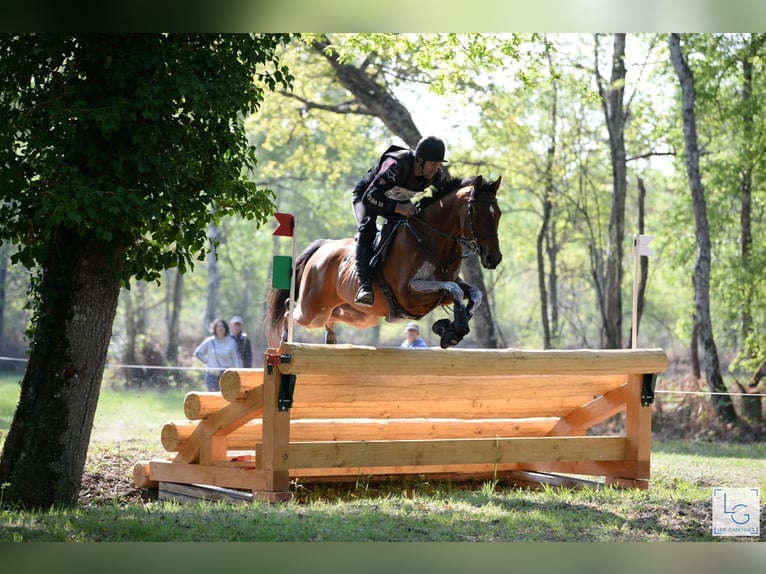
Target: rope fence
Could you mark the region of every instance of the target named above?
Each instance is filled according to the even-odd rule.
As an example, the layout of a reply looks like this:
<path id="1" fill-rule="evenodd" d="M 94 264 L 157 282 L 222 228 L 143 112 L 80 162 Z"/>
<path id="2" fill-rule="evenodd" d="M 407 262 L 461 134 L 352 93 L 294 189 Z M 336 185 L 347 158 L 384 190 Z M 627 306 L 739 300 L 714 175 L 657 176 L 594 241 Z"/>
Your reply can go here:
<path id="1" fill-rule="evenodd" d="M 722 396 L 761 397 L 766 397 L 766 393 L 746 393 L 724 392 L 700 391 L 692 391 L 668 389 L 658 389 L 653 392 L 659 394 L 696 395 L 703 396 L 707 395 L 712 396 Z M 106 364 L 104 368 L 117 369 L 125 369 L 129 368 L 136 369 L 161 370 L 178 371 L 191 371 L 204 372 L 208 368 L 204 366 L 199 367 L 167 366 L 140 365 L 118 364 Z M 26 358 L 19 358 L 0 356 L 0 362 L 4 361 L 13 362 L 27 362 Z"/>

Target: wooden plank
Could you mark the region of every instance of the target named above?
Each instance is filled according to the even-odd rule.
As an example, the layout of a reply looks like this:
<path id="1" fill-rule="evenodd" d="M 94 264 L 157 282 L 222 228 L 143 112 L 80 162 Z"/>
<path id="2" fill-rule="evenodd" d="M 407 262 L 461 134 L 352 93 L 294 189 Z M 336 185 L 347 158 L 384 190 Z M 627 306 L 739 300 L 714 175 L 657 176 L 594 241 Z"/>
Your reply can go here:
<path id="1" fill-rule="evenodd" d="M 625 419 L 626 449 L 626 460 L 644 463 L 649 466 L 651 455 L 651 406 L 642 406 L 641 401 L 642 379 L 641 375 L 629 375 L 627 382 L 627 394 L 626 401 L 627 405 Z M 646 475 L 624 474 L 612 475 L 612 477 L 630 479 L 649 478 L 648 471 Z"/>
<path id="2" fill-rule="evenodd" d="M 471 376 L 501 373 L 518 374 L 602 374 L 648 373 L 664 372 L 669 362 L 662 349 L 557 350 L 475 349 L 418 349 L 416 355 L 407 349 L 366 347 L 350 345 L 323 345 L 299 343 L 284 343 L 280 346 L 279 353 L 290 358 L 288 362 L 281 363 L 277 368 L 284 373 L 293 373 L 309 372 L 317 374 L 333 374 L 344 367 L 358 374 L 372 374 L 384 372 L 393 376 L 405 376 L 424 370 L 436 375 Z"/>
<path id="3" fill-rule="evenodd" d="M 483 438 L 529 436 L 546 436 L 557 422 L 556 418 L 524 419 L 490 419 L 486 420 L 422 419 L 391 419 L 381 420 L 359 419 L 317 420 L 292 420 L 290 424 L 291 442 L 320 442 L 333 441 L 376 440 L 384 437 L 388 440 L 442 439 L 451 438 Z M 162 430 L 162 445 L 169 452 L 182 451 L 199 423 L 192 421 L 173 421 L 166 424 Z M 262 440 L 262 421 L 253 420 L 225 436 L 227 450 L 252 449 Z"/>
<path id="4" fill-rule="evenodd" d="M 550 436 L 562 436 L 581 433 L 626 409 L 626 399 L 627 393 L 625 384 L 597 398 L 574 410 L 566 416 L 561 418 L 555 426 L 550 431 Z"/>
<path id="5" fill-rule="evenodd" d="M 585 461 L 539 462 L 525 463 L 519 464 L 519 469 L 542 472 L 556 472 L 560 473 L 608 477 L 623 476 L 629 476 L 641 479 L 648 479 L 650 470 L 648 461 L 628 461 L 624 460 L 608 461 Z"/>
<path id="6" fill-rule="evenodd" d="M 179 502 L 198 502 L 202 500 L 206 501 L 236 503 L 249 503 L 253 501 L 253 496 L 251 492 L 246 492 L 209 485 L 191 485 L 167 482 L 160 482 L 158 489 L 158 500 L 169 500 Z"/>
<path id="7" fill-rule="evenodd" d="M 263 472 L 250 468 L 223 467 L 213 466 L 204 466 L 197 464 L 185 464 L 162 460 L 149 461 L 151 478 L 159 482 L 168 482 L 188 484 L 200 484 L 211 485 L 229 488 L 253 490 L 253 491 L 264 490 L 269 481 L 269 477 Z"/>
<path id="8" fill-rule="evenodd" d="M 290 445 L 290 468 L 406 466 L 548 461 L 611 460 L 623 460 L 625 453 L 625 437 L 541 437 L 535 438 L 480 439 L 414 441 L 381 441 L 314 443 L 295 443 Z"/>
<path id="9" fill-rule="evenodd" d="M 210 415 L 204 420 L 200 422 L 182 451 L 173 459 L 181 463 L 192 463 L 199 460 L 200 449 L 205 441 L 214 435 L 225 435 L 261 414 L 263 410 L 263 394 L 255 391 L 248 394 L 246 399 L 232 403 L 226 402 L 226 406 Z"/>

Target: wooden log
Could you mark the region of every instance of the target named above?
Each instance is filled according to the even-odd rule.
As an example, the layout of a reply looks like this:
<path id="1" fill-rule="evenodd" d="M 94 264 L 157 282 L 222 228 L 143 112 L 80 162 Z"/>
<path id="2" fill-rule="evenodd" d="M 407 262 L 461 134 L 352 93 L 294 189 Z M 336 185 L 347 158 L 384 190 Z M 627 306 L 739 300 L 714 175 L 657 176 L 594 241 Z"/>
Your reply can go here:
<path id="1" fill-rule="evenodd" d="M 224 372 L 221 378 L 220 383 L 221 395 L 228 401 L 234 401 L 244 399 L 249 391 L 258 386 L 263 384 L 263 368 L 251 369 L 236 370 L 230 369 Z"/>
<path id="2" fill-rule="evenodd" d="M 425 371 L 433 375 L 444 375 L 477 377 L 487 374 L 537 375 L 542 374 L 576 374 L 581 375 L 596 374 L 657 373 L 665 371 L 669 362 L 662 349 L 565 350 L 466 349 L 462 350 L 426 348 L 417 350 L 415 354 L 412 349 L 367 347 L 350 345 L 327 345 L 296 343 L 282 343 L 278 353 L 285 358 L 278 368 L 284 374 L 310 373 L 331 375 L 341 370 L 351 371 L 358 375 L 384 373 L 397 376 L 410 376 L 414 373 Z"/>
<path id="3" fill-rule="evenodd" d="M 135 463 L 133 470 L 133 483 L 140 488 L 153 489 L 158 488 L 158 481 L 151 479 L 150 474 L 150 465 L 148 461 L 143 461 Z"/>
<path id="4" fill-rule="evenodd" d="M 191 420 L 201 420 L 221 409 L 230 403 L 222 397 L 221 393 L 217 392 L 193 392 L 186 393 L 183 406 L 185 416 Z"/>
<path id="5" fill-rule="evenodd" d="M 409 378 L 384 375 L 364 375 L 357 377 L 343 371 L 334 376 L 303 374 L 297 376 L 291 418 L 460 418 L 465 419 L 553 417 L 563 417 L 598 396 L 603 395 L 625 384 L 626 375 L 566 375 L 461 377 L 414 374 Z M 189 407 L 185 407 L 187 418 L 196 419 L 214 412 L 224 404 L 219 393 L 196 393 L 188 399 Z M 231 378 L 238 377 L 237 372 L 227 371 Z"/>
<path id="6" fill-rule="evenodd" d="M 540 438 L 474 439 L 416 441 L 382 441 L 315 443 L 295 443 L 290 445 L 290 468 L 353 467 L 393 466 L 400 465 L 408 466 L 552 461 L 608 461 L 623 460 L 625 456 L 626 441 L 624 437 L 544 437 Z"/>
<path id="7" fill-rule="evenodd" d="M 198 461 L 200 457 L 200 449 L 205 448 L 214 435 L 221 436 L 229 434 L 263 412 L 264 396 L 256 390 L 249 393 L 245 400 L 231 403 L 225 400 L 226 406 L 206 417 L 197 427 L 188 441 L 183 450 L 179 451 L 174 460 L 180 463 L 193 463 Z M 220 444 L 216 444 L 217 450 L 225 452 L 225 448 L 221 449 Z"/>
<path id="8" fill-rule="evenodd" d="M 318 420 L 292 420 L 290 430 L 291 442 L 363 441 L 384 439 L 389 440 L 412 440 L 509 437 L 526 436 L 532 437 L 548 435 L 558 419 L 521 419 L 464 420 L 450 419 L 398 419 L 380 420 L 358 419 Z M 170 452 L 182 451 L 199 423 L 189 421 L 172 421 L 163 426 L 161 439 L 163 447 Z M 228 450 L 253 450 L 262 437 L 262 422 L 254 419 L 226 436 Z"/>

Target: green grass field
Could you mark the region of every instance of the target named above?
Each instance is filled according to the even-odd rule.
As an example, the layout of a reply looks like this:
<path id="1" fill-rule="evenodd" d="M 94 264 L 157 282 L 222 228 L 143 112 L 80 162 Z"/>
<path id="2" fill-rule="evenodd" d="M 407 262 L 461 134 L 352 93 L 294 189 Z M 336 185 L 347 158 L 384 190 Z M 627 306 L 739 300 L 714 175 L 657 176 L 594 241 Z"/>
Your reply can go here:
<path id="1" fill-rule="evenodd" d="M 499 481 L 464 484 L 419 480 L 377 484 L 360 480 L 355 483 L 328 485 L 294 484 L 294 500 L 278 506 L 259 502 L 243 505 L 204 502 L 183 505 L 155 500 L 125 501 L 116 493 L 104 504 L 81 505 L 73 509 L 52 509 L 46 512 L 25 512 L 0 508 L 0 541 L 177 541 L 257 541 L 261 542 L 294 541 L 445 541 L 722 541 L 731 539 L 712 536 L 711 496 L 713 487 L 759 487 L 766 493 L 766 445 L 654 440 L 653 444 L 651 488 L 647 491 L 608 489 L 520 489 Z M 127 484 L 133 463 L 150 453 L 163 454 L 159 441 L 161 427 L 166 421 L 183 418 L 183 390 L 166 393 L 104 390 L 101 397 L 94 426 L 87 472 L 97 477 L 101 472 L 100 464 L 118 464 Z M 0 378 L 0 434 L 7 432 L 18 395 L 17 378 Z M 764 536 L 736 538 L 743 542 L 762 540 Z M 766 512 L 761 517 L 762 531 Z"/>

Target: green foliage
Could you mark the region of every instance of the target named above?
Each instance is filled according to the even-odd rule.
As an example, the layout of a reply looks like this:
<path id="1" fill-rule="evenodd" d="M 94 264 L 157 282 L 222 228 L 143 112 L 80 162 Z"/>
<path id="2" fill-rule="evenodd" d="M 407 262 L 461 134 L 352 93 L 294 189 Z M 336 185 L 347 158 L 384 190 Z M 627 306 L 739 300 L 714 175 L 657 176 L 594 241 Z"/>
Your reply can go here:
<path id="1" fill-rule="evenodd" d="M 45 265 L 50 244 L 64 228 L 124 251 L 124 268 L 114 270 L 125 285 L 130 278 L 157 280 L 164 269 L 176 266 L 183 271 L 207 250 L 206 226 L 234 213 L 263 223 L 273 208 L 271 192 L 259 189 L 242 175 L 243 166 L 253 168 L 256 160 L 240 118 L 259 109 L 266 89 L 289 86 L 293 78 L 279 60 L 279 49 L 289 38 L 285 35 L 87 35 L 79 37 L 32 34 L 0 37 L 0 120 L 6 127 L 0 135 L 0 192 L 5 200 L 0 208 L 0 237 L 12 239 L 20 247 L 13 259 L 30 268 Z"/>

